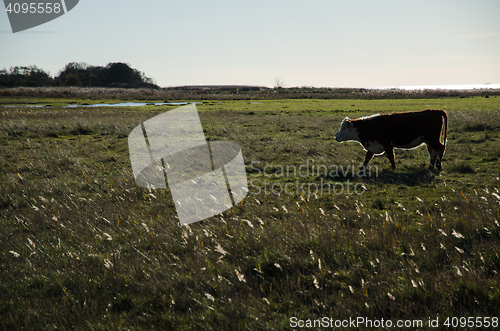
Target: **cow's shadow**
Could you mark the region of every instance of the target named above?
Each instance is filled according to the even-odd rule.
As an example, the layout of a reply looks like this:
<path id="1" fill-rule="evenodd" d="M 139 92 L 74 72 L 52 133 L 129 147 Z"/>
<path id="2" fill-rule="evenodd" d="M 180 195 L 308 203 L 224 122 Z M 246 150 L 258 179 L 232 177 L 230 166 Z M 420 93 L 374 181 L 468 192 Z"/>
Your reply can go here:
<path id="1" fill-rule="evenodd" d="M 428 168 L 416 167 L 408 167 L 401 169 L 393 170 L 389 168 L 371 172 L 366 174 L 365 176 L 359 176 L 351 173 L 347 174 L 341 174 L 338 176 L 330 176 L 322 177 L 325 179 L 337 182 L 361 182 L 369 184 L 384 183 L 390 184 L 412 186 L 418 186 L 432 183 L 435 176 L 440 174 L 437 170 L 429 170 Z"/>
<path id="2" fill-rule="evenodd" d="M 368 178 L 368 182 L 379 183 L 383 183 L 400 185 L 413 186 L 418 186 L 424 184 L 429 184 L 433 181 L 435 176 L 440 174 L 437 170 L 430 170 L 427 168 L 423 168 L 412 167 L 404 169 L 398 170 L 384 169 L 380 171 L 378 177 L 372 177 Z"/>

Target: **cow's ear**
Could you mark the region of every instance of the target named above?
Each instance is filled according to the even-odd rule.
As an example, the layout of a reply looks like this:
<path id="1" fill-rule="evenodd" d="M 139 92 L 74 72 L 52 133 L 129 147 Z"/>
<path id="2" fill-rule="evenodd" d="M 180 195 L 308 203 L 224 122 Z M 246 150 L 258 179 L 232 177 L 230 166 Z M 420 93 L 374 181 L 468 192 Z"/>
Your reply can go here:
<path id="1" fill-rule="evenodd" d="M 350 127 L 351 127 L 352 124 L 350 120 L 348 118 L 346 121 L 348 129 Z"/>

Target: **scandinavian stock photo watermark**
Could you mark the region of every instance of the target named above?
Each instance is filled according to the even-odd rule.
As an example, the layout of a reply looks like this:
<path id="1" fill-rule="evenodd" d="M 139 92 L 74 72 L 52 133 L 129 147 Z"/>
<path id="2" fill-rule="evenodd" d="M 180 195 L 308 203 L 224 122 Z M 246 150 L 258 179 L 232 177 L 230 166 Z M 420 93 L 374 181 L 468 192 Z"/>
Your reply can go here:
<path id="1" fill-rule="evenodd" d="M 271 194 L 302 195 L 308 198 L 315 196 L 326 194 L 331 195 L 362 195 L 366 190 L 366 186 L 361 182 L 355 182 L 355 178 L 369 178 L 378 177 L 379 173 L 377 165 L 362 167 L 358 165 L 353 161 L 348 165 L 326 164 L 317 163 L 312 159 L 307 159 L 305 163 L 300 165 L 290 164 L 286 165 L 274 164 L 265 164 L 263 167 L 261 161 L 251 161 L 250 168 L 249 194 L 258 195 L 262 194 L 267 195 Z"/>
<path id="2" fill-rule="evenodd" d="M 241 149 L 236 143 L 221 141 L 213 141 L 207 142 L 195 104 L 191 104 L 183 107 L 176 108 L 156 116 L 135 127 L 130 133 L 128 139 L 130 158 L 135 181 L 141 187 L 159 189 L 169 187 L 173 199 L 180 223 L 184 225 L 199 221 L 221 213 L 239 203 L 248 194 L 247 179 Z"/>
<path id="3" fill-rule="evenodd" d="M 4 0 L 5 9 L 8 16 L 13 33 L 23 31 L 35 27 L 53 20 L 67 13 L 71 10 L 78 4 L 79 0 L 54 0 L 50 1 L 28 0 Z"/>
<path id="4" fill-rule="evenodd" d="M 375 328 L 392 329 L 404 328 L 419 329 L 432 329 L 436 328 L 447 329 L 467 328 L 471 329 L 478 328 L 490 328 L 495 329 L 500 325 L 498 317 L 490 316 L 485 316 L 451 317 L 441 318 L 437 316 L 424 319 L 386 319 L 382 318 L 378 319 L 369 318 L 360 316 L 341 319 L 337 319 L 326 317 L 313 319 L 309 318 L 303 319 L 294 316 L 290 318 L 290 328 L 311 329 L 333 328 L 338 329 L 371 329 Z"/>

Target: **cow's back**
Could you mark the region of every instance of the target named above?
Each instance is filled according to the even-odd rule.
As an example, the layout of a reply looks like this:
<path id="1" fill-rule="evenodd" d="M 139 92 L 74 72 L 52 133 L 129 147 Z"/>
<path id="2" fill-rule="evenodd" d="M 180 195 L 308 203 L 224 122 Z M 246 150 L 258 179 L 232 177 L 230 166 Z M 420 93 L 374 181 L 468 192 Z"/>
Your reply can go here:
<path id="1" fill-rule="evenodd" d="M 404 146 L 409 144 L 413 141 L 422 137 L 426 140 L 431 138 L 430 136 L 437 132 L 440 134 L 442 125 L 442 118 L 444 111 L 440 110 L 432 110 L 428 109 L 423 111 L 399 113 L 384 114 L 364 119 L 353 120 L 354 127 L 358 129 L 359 136 L 361 141 L 376 141 L 386 146 Z"/>

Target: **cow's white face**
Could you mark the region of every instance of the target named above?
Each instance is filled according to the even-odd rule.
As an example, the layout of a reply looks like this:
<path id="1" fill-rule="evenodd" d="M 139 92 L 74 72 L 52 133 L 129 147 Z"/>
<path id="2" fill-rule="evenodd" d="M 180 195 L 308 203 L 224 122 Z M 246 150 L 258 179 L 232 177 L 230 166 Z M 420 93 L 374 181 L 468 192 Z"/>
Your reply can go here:
<path id="1" fill-rule="evenodd" d="M 352 125 L 351 121 L 347 116 L 343 121 L 341 125 L 340 129 L 335 138 L 338 142 L 348 141 L 352 140 L 359 141 L 359 135 L 357 129 Z"/>

